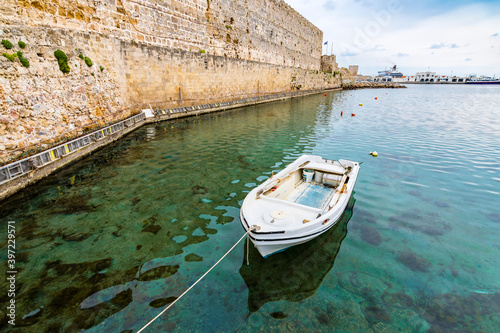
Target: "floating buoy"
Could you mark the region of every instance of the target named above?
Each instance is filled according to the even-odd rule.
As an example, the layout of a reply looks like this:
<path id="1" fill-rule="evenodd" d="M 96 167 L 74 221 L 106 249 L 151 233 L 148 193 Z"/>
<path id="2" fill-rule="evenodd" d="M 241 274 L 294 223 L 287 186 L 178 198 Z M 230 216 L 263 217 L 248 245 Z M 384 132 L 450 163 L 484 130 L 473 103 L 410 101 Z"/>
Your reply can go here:
<path id="1" fill-rule="evenodd" d="M 360 102 L 359 106 L 363 106 L 362 102 L 361 104 Z"/>
<path id="2" fill-rule="evenodd" d="M 378 155 L 379 154 L 375 151 L 371 152 L 368 154 L 374 157 L 377 157 Z"/>
<path id="3" fill-rule="evenodd" d="M 351 116 L 355 116 L 354 112 L 353 114 L 352 112 Z"/>
<path id="4" fill-rule="evenodd" d="M 376 100 L 379 98 L 375 97 L 375 101 Z"/>
<path id="5" fill-rule="evenodd" d="M 324 95 L 325 96 L 327 96 L 326 92 Z"/>
<path id="6" fill-rule="evenodd" d="M 343 111 L 341 111 L 341 116 L 343 116 Z"/>

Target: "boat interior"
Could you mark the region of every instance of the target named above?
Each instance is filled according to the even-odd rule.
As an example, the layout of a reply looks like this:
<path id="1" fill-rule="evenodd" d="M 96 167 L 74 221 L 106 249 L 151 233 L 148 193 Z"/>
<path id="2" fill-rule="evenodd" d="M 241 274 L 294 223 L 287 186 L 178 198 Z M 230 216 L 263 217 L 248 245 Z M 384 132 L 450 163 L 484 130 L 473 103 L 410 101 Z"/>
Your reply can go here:
<path id="1" fill-rule="evenodd" d="M 300 168 L 290 173 L 289 175 L 273 184 L 274 185 L 263 192 L 264 196 L 294 203 L 300 205 L 318 209 L 321 213 L 329 203 L 331 208 L 335 204 L 336 194 L 339 198 L 341 191 L 334 191 L 337 189 L 341 190 L 348 181 L 349 177 L 342 173 L 330 172 L 308 168 Z M 309 179 L 303 175 L 309 173 Z"/>

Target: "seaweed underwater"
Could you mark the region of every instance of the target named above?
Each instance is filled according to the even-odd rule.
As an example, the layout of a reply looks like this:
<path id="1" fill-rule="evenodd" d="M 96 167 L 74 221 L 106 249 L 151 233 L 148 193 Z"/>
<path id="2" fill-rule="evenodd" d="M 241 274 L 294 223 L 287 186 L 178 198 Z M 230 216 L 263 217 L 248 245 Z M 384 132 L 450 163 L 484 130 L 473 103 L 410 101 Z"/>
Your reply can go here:
<path id="1" fill-rule="evenodd" d="M 337 273 L 338 286 L 359 299 L 362 311 L 372 331 L 376 332 L 382 329 L 381 324 L 388 324 L 393 321 L 392 316 L 395 310 L 409 311 L 417 315 L 423 321 L 428 323 L 428 332 L 474 332 L 478 330 L 489 331 L 490 327 L 486 326 L 482 327 L 482 317 L 486 318 L 491 322 L 500 325 L 500 320 L 495 314 L 500 313 L 500 293 L 478 292 L 466 292 L 452 291 L 444 293 L 431 293 L 429 286 L 436 277 L 444 278 L 443 274 L 450 274 L 453 278 L 460 274 L 456 268 L 457 264 L 454 256 L 444 245 L 436 236 L 437 241 L 451 259 L 451 263 L 443 266 L 437 270 L 433 270 L 430 261 L 413 252 L 407 250 L 400 253 L 395 259 L 411 270 L 420 274 L 429 274 L 422 286 L 418 287 L 414 296 L 410 292 L 400 288 L 396 288 L 392 282 L 374 274 L 360 271 L 352 271 L 341 274 Z M 479 290 L 479 281 L 477 281 Z"/>

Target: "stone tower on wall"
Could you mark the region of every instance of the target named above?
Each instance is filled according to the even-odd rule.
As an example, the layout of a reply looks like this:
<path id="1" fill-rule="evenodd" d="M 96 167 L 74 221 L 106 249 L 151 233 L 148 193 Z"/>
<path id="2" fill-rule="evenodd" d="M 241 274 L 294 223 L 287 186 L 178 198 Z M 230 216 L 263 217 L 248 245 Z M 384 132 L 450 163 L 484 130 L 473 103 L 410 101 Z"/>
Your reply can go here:
<path id="1" fill-rule="evenodd" d="M 358 75 L 358 71 L 359 67 L 358 65 L 349 65 L 349 71 L 352 76 L 356 76 Z"/>
<path id="2" fill-rule="evenodd" d="M 333 55 L 323 55 L 321 58 L 321 71 L 329 73 L 332 73 L 338 69 L 338 65 L 336 62 L 336 55 L 331 54 Z"/>

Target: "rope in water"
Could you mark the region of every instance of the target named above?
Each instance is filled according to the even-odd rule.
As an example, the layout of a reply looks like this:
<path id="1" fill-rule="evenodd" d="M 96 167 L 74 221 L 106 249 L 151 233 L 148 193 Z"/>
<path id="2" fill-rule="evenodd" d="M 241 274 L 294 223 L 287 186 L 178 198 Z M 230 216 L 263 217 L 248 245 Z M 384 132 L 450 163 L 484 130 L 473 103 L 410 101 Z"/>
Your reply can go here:
<path id="1" fill-rule="evenodd" d="M 192 289 L 197 284 L 214 268 L 237 246 L 249 233 L 254 228 L 249 228 L 249 230 L 230 248 L 212 267 L 205 273 L 192 285 L 185 291 L 175 300 L 171 303 L 163 310 L 156 316 L 138 331 L 137 333 L 141 332 L 158 318 L 165 312 L 169 309 L 180 299 Z M 248 250 L 247 252 L 247 265 L 248 263 Z M 247 247 L 248 249 L 248 244 Z"/>

